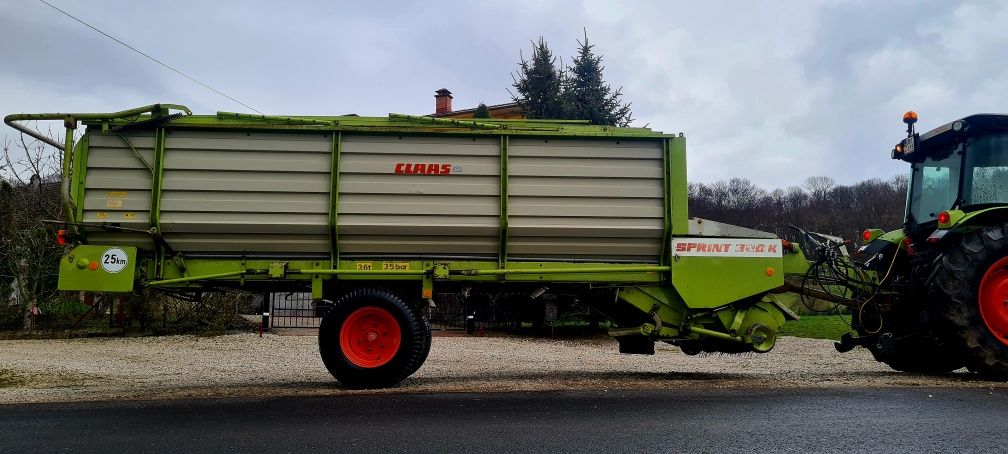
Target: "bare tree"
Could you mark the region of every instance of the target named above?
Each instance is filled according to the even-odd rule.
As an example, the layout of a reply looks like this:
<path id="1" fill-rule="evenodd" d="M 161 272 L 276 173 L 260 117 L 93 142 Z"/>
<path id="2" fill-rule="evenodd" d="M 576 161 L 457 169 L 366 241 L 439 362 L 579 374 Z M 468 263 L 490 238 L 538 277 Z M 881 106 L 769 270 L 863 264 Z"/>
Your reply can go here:
<path id="1" fill-rule="evenodd" d="M 804 186 L 811 196 L 814 203 L 822 203 L 829 196 L 830 192 L 836 185 L 835 180 L 829 177 L 823 176 L 814 176 L 806 178 Z"/>
<path id="2" fill-rule="evenodd" d="M 3 284 L 4 308 L 8 311 L 12 309 L 22 314 L 22 327 L 27 330 L 34 329 L 36 317 L 42 313 L 46 303 L 55 299 L 58 294 L 56 285 L 59 261 L 64 249 L 56 243 L 53 226 L 43 222 L 48 219 L 62 219 L 62 206 L 60 192 L 60 152 L 41 142 L 28 140 L 22 135 L 16 139 L 6 138 L 2 145 L 2 158 L 0 162 L 0 275 L 4 276 Z"/>

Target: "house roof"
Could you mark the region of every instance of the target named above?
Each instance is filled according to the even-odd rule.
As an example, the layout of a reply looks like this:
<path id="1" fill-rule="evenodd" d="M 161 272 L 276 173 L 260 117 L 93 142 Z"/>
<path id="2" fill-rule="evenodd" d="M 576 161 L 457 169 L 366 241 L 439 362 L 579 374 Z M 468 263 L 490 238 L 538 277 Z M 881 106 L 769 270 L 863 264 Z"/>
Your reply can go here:
<path id="1" fill-rule="evenodd" d="M 429 115 L 433 117 L 438 117 L 453 116 L 463 114 L 474 113 L 479 107 L 466 109 L 455 110 L 449 112 L 438 114 L 436 113 Z M 488 105 L 487 108 L 492 112 L 496 110 L 502 110 L 520 107 L 518 102 L 512 102 L 510 103 L 506 103 L 494 105 Z"/>

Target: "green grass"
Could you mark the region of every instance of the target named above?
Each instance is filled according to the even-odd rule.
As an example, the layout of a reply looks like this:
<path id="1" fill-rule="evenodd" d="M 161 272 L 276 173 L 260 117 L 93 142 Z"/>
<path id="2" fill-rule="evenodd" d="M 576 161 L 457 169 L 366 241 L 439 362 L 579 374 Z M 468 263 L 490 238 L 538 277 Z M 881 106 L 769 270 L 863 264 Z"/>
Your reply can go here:
<path id="1" fill-rule="evenodd" d="M 849 315 L 802 315 L 799 321 L 787 321 L 780 331 L 781 335 L 807 338 L 822 339 L 839 340 L 841 335 L 850 331 L 850 324 L 851 319 Z"/>

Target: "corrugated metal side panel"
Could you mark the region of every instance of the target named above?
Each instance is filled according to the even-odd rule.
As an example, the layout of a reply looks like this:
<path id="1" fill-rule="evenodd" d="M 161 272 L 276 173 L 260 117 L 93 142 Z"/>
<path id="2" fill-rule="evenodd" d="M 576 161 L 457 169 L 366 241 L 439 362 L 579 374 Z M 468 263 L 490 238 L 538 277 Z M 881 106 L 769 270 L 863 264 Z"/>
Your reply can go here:
<path id="1" fill-rule="evenodd" d="M 129 147 L 120 135 L 114 134 L 106 135 L 97 130 L 88 130 L 88 155 L 83 207 L 83 223 L 108 223 L 128 228 L 145 230 L 150 228 L 150 216 L 152 175 L 146 166 Z M 110 231 L 88 233 L 88 241 L 93 244 L 113 244 L 126 246 L 151 247 L 149 235 Z M 127 132 L 122 135 L 152 167 L 154 162 L 154 131 L 137 132 Z"/>
<path id="2" fill-rule="evenodd" d="M 508 189 L 509 225 L 508 256 L 510 260 L 541 259 L 628 260 L 654 263 L 659 260 L 664 222 L 664 205 L 662 145 L 660 141 L 576 140 L 553 139 L 512 139 L 509 143 L 509 168 Z"/>
<path id="3" fill-rule="evenodd" d="M 499 230 L 500 152 L 499 139 L 448 137 L 384 136 L 366 136 L 342 135 L 338 211 L 340 254 L 363 255 L 493 256 L 498 252 Z M 413 165 L 448 164 L 454 169 L 450 174 L 396 174 L 396 167 L 400 163 Z"/>
<path id="4" fill-rule="evenodd" d="M 237 252 L 324 253 L 330 250 L 328 223 L 332 135 L 317 133 L 293 133 L 171 131 L 167 134 L 160 216 L 162 230 L 171 247 L 184 252 Z"/>

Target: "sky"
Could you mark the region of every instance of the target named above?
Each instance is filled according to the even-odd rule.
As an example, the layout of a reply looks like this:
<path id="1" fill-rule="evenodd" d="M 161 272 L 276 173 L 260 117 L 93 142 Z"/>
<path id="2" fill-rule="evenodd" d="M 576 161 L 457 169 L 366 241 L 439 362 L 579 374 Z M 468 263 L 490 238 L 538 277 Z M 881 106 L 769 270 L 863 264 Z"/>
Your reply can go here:
<path id="1" fill-rule="evenodd" d="M 265 113 L 283 115 L 385 115 L 389 113 L 428 114 L 434 110 L 434 91 L 443 87 L 453 91 L 455 109 L 510 102 L 509 91 L 521 52 L 529 55 L 533 40 L 543 37 L 555 54 L 568 64 L 584 32 L 604 60 L 606 81 L 622 90 L 634 113 L 634 125 L 686 136 L 689 180 L 707 182 L 742 176 L 767 189 L 799 185 L 809 176 L 824 175 L 844 184 L 907 172 L 907 165 L 889 159 L 889 151 L 905 134 L 901 113 L 912 108 L 921 115 L 917 130 L 924 131 L 972 113 L 1008 111 L 1008 71 L 1003 70 L 1008 47 L 1008 2 L 783 0 L 777 1 L 585 1 L 549 2 L 532 0 L 408 2 L 260 1 L 91 1 L 49 0 L 52 4 L 197 79 Z M 162 67 L 35 0 L 0 0 L 0 113 L 116 111 L 157 102 L 179 103 L 203 113 L 250 110 Z M 2 136 L 15 133 L 4 125 Z"/>

